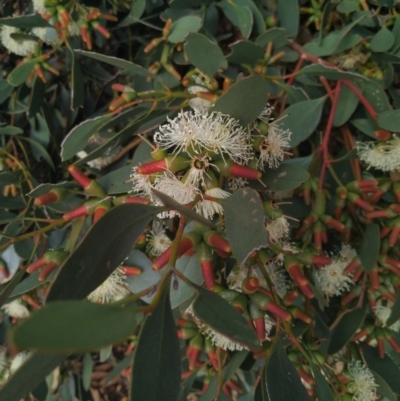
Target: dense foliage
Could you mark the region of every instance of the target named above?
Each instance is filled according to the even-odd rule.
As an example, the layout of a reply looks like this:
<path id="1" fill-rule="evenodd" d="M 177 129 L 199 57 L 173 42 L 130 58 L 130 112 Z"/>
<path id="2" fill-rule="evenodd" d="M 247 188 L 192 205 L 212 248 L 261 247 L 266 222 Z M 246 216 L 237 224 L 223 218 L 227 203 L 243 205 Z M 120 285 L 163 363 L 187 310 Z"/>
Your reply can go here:
<path id="1" fill-rule="evenodd" d="M 31 2 L 2 0 L 0 24 L 0 141 L 0 306 L 0 400 L 41 400 L 212 401 L 398 400 L 400 396 L 400 143 L 400 4 L 395 0 L 35 0 Z"/>

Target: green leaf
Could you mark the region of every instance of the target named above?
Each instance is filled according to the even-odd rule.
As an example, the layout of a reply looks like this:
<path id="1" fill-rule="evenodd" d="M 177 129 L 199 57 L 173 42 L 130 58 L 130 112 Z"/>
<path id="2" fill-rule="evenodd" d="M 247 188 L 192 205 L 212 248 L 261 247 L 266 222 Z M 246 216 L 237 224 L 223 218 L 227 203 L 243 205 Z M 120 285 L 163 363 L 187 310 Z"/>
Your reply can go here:
<path id="1" fill-rule="evenodd" d="M 326 100 L 326 96 L 320 98 L 299 102 L 292 105 L 285 109 L 284 115 L 288 115 L 279 122 L 279 127 L 283 129 L 289 129 L 292 133 L 290 145 L 291 147 L 295 147 L 310 136 L 320 123 L 323 107 Z"/>
<path id="2" fill-rule="evenodd" d="M 122 20 L 118 25 L 118 27 L 125 27 L 133 24 L 139 21 L 140 17 L 142 16 L 145 11 L 146 5 L 146 0 L 136 0 L 132 6 L 130 10 L 130 11 L 129 15 Z"/>
<path id="3" fill-rule="evenodd" d="M 222 370 L 222 378 L 221 385 L 223 385 L 235 374 L 246 358 L 248 354 L 248 351 L 243 350 L 235 353 L 232 357 L 228 364 L 226 364 Z M 219 383 L 219 379 L 218 375 L 214 375 L 211 380 L 208 388 L 204 394 L 197 401 L 209 401 L 214 400 L 218 390 Z"/>
<path id="4" fill-rule="evenodd" d="M 14 87 L 9 84 L 6 79 L 0 79 L 0 104 L 1 104 L 10 97 L 10 96 L 14 89 Z"/>
<path id="5" fill-rule="evenodd" d="M 264 209 L 259 195 L 255 190 L 248 188 L 243 188 L 233 193 L 230 197 L 221 202 L 224 210 L 226 234 L 234 256 L 238 263 L 242 264 L 246 259 L 255 249 L 259 249 L 268 245 L 268 235 L 264 225 Z"/>
<path id="6" fill-rule="evenodd" d="M 391 31 L 389 31 L 386 27 L 382 27 L 373 37 L 370 43 L 371 50 L 374 52 L 381 53 L 385 52 L 390 50 L 390 49 L 394 44 L 395 40 L 394 36 Z"/>
<path id="7" fill-rule="evenodd" d="M 236 64 L 245 64 L 253 66 L 260 60 L 264 53 L 263 48 L 249 41 L 239 41 L 229 46 L 233 52 L 227 57 L 228 62 Z"/>
<path id="8" fill-rule="evenodd" d="M 37 62 L 35 60 L 31 60 L 25 62 L 12 70 L 10 74 L 8 76 L 7 80 L 9 84 L 16 87 L 24 83 L 30 74 L 32 73 L 35 66 Z"/>
<path id="9" fill-rule="evenodd" d="M 269 190 L 280 191 L 286 191 L 291 190 L 297 188 L 304 182 L 309 178 L 309 173 L 303 168 L 297 165 L 281 163 L 277 169 L 266 169 L 262 176 L 261 181 L 266 185 Z M 255 182 L 253 188 L 260 190 L 262 190 L 262 186 L 259 182 Z"/>
<path id="10" fill-rule="evenodd" d="M 285 349 L 282 344 L 282 341 L 279 337 L 276 342 L 271 355 L 267 361 L 265 372 L 265 378 L 268 397 L 267 401 L 272 401 L 293 400 L 295 395 L 296 401 L 310 401 L 307 391 L 301 382 L 300 377 L 296 369 L 287 356 Z"/>
<path id="11" fill-rule="evenodd" d="M 337 352 L 350 341 L 353 336 L 362 324 L 365 318 L 367 307 L 367 303 L 364 302 L 364 304 L 362 307 L 348 313 L 343 316 L 340 321 L 332 331 L 331 340 L 328 349 L 328 354 L 333 354 Z"/>
<path id="12" fill-rule="evenodd" d="M 51 27 L 47 20 L 46 20 L 39 14 L 35 13 L 35 14 L 19 16 L 19 17 L 0 18 L 0 25 L 10 26 L 22 29 L 28 29 L 38 27 Z"/>
<path id="13" fill-rule="evenodd" d="M 355 11 L 357 11 L 359 5 L 357 1 L 355 0 L 343 0 L 342 2 L 337 5 L 336 10 L 341 13 L 351 13 Z"/>
<path id="14" fill-rule="evenodd" d="M 186 37 L 186 41 L 184 45 L 184 49 L 190 62 L 197 68 L 210 77 L 213 77 L 216 72 L 221 68 L 227 68 L 227 62 L 222 51 L 217 44 L 211 41 L 204 35 L 197 33 L 189 33 Z"/>
<path id="15" fill-rule="evenodd" d="M 322 401 L 335 401 L 334 396 L 333 398 L 332 392 L 326 380 L 318 368 L 312 363 L 310 363 L 310 366 L 312 370 L 312 372 L 316 382 L 316 391 L 318 399 Z"/>
<path id="16" fill-rule="evenodd" d="M 242 126 L 246 126 L 260 115 L 265 107 L 267 100 L 267 88 L 266 83 L 260 76 L 254 75 L 242 79 L 230 87 L 228 91 L 221 96 L 216 102 L 214 106 L 210 111 L 217 111 L 231 116 L 239 121 Z"/>
<path id="17" fill-rule="evenodd" d="M 59 354 L 54 355 L 42 354 L 34 351 L 23 364 L 9 379 L 0 390 L 0 399 L 10 401 L 18 401 L 28 395 L 29 392 L 42 382 L 43 378 L 50 374 L 53 370 L 67 358 L 69 354 L 57 355 Z"/>
<path id="18" fill-rule="evenodd" d="M 151 316 L 147 317 L 142 328 L 137 345 L 135 350 L 132 371 L 130 399 L 132 401 L 176 401 L 179 395 L 181 375 L 181 352 L 174 319 L 172 314 L 168 291 L 165 290 L 156 308 Z"/>
<path id="19" fill-rule="evenodd" d="M 56 169 L 55 168 L 52 160 L 46 149 L 38 142 L 29 138 L 25 137 L 20 138 L 27 142 L 31 145 L 32 151 L 36 151 L 39 157 L 42 157 L 50 166 L 54 171 Z"/>
<path id="20" fill-rule="evenodd" d="M 197 32 L 201 28 L 202 22 L 201 18 L 193 15 L 189 15 L 181 18 L 173 22 L 170 32 L 168 36 L 168 41 L 171 43 L 176 43 L 183 42 L 188 33 L 193 32 Z"/>
<path id="21" fill-rule="evenodd" d="M 378 114 L 378 125 L 382 128 L 393 132 L 397 132 L 399 130 L 400 118 L 400 109 L 396 109 L 394 110 L 390 110 L 382 112 Z"/>
<path id="22" fill-rule="evenodd" d="M 248 39 L 251 33 L 253 26 L 253 13 L 249 7 L 232 2 L 228 2 L 227 0 L 223 0 L 216 4 L 222 9 L 222 10 L 228 20 L 241 31 L 243 38 Z"/>
<path id="23" fill-rule="evenodd" d="M 83 368 L 82 377 L 83 386 L 85 390 L 89 390 L 90 386 L 94 363 L 91 355 L 88 351 L 84 356 L 82 361 L 83 365 L 82 370 Z"/>
<path id="24" fill-rule="evenodd" d="M 80 67 L 79 62 L 76 57 L 74 52 L 70 47 L 70 51 L 72 60 L 71 76 L 72 80 L 71 85 L 71 109 L 74 110 L 78 108 L 83 106 L 85 98 L 85 87 L 82 74 Z"/>
<path id="25" fill-rule="evenodd" d="M 73 50 L 77 53 L 85 56 L 108 64 L 126 71 L 131 74 L 135 75 L 139 75 L 147 77 L 150 77 L 154 79 L 158 79 L 155 75 L 151 73 L 144 68 L 138 65 L 126 60 L 97 53 L 81 50 Z"/>
<path id="26" fill-rule="evenodd" d="M 36 76 L 33 86 L 29 103 L 28 108 L 28 117 L 31 118 L 37 113 L 38 113 L 45 99 L 45 85 L 41 79 L 37 77 Z"/>
<path id="27" fill-rule="evenodd" d="M 299 5 L 298 0 L 278 0 L 278 7 L 277 11 L 278 15 L 278 21 L 279 25 L 285 29 L 289 36 L 294 37 L 298 36 L 299 26 Z"/>
<path id="28" fill-rule="evenodd" d="M 342 125 L 348 121 L 358 106 L 359 100 L 357 96 L 348 86 L 342 84 L 339 96 L 337 106 L 334 117 L 333 126 L 337 127 Z"/>
<path id="29" fill-rule="evenodd" d="M 58 301 L 50 303 L 19 323 L 10 333 L 10 342 L 18 349 L 33 349 L 45 352 L 62 353 L 79 352 L 89 350 L 94 350 L 113 343 L 120 342 L 133 333 L 137 323 L 136 311 L 132 308 L 98 304 L 85 301 Z"/>
<path id="30" fill-rule="evenodd" d="M 250 9 L 253 15 L 253 30 L 254 30 L 256 34 L 260 34 L 264 32 L 266 27 L 265 20 L 262 14 L 258 8 L 253 0 L 235 0 L 236 3 L 246 7 Z"/>
<path id="31" fill-rule="evenodd" d="M 391 107 L 386 94 L 384 90 L 380 84 L 371 80 L 366 80 L 358 83 L 362 90 L 362 91 L 367 100 L 369 101 L 376 112 L 380 113 L 389 110 Z"/>
<path id="32" fill-rule="evenodd" d="M 115 194 L 126 193 L 132 190 L 132 182 L 129 181 L 133 166 L 132 165 L 128 165 L 118 169 L 117 169 L 99 178 L 97 181 L 102 187 L 106 192 L 108 194 Z"/>
<path id="33" fill-rule="evenodd" d="M 192 305 L 195 316 L 212 329 L 235 342 L 253 349 L 260 349 L 260 343 L 253 329 L 248 324 L 245 318 L 237 311 L 224 299 L 215 293 L 199 287 L 197 297 Z"/>
<path id="34" fill-rule="evenodd" d="M 178 260 L 176 264 L 176 268 L 188 279 L 193 283 L 199 285 L 200 285 L 204 282 L 202 273 L 201 268 L 197 259 L 197 255 L 196 254 L 190 257 L 183 256 Z M 174 309 L 179 306 L 186 301 L 195 293 L 195 289 L 184 282 L 177 277 L 178 283 L 178 288 L 174 289 L 173 283 L 171 283 L 170 294 L 171 307 Z"/>
<path id="35" fill-rule="evenodd" d="M 278 49 L 287 45 L 291 42 L 286 38 L 286 32 L 284 29 L 278 28 L 271 28 L 262 34 L 256 39 L 255 44 L 264 48 L 271 42 L 273 45 L 274 49 Z"/>
<path id="36" fill-rule="evenodd" d="M 375 381 L 378 385 L 377 392 L 382 396 L 389 401 L 397 401 L 398 399 L 397 394 L 396 396 L 390 387 L 384 379 L 378 374 L 371 369 L 372 374 L 374 375 Z"/>
<path id="37" fill-rule="evenodd" d="M 339 30 L 333 31 L 326 35 L 320 43 L 318 38 L 306 44 L 304 47 L 305 50 L 317 56 L 321 56 L 322 57 L 340 53 L 353 47 L 357 44 L 362 40 L 362 36 L 358 34 L 350 32 L 361 20 L 365 18 L 365 15 L 362 15 L 351 23 Z"/>
<path id="38" fill-rule="evenodd" d="M 83 299 L 99 286 L 125 259 L 134 243 L 159 209 L 155 207 L 133 204 L 123 204 L 112 209 L 107 213 L 95 224 L 91 227 L 78 247 L 70 254 L 61 267 L 49 291 L 47 302 L 58 300 Z"/>
<path id="39" fill-rule="evenodd" d="M 67 160 L 75 156 L 77 152 L 81 151 L 86 145 L 89 138 L 103 125 L 112 117 L 109 115 L 103 115 L 105 116 L 94 117 L 96 118 L 86 120 L 74 127 L 64 139 L 61 145 L 61 156 L 63 161 Z"/>
<path id="40" fill-rule="evenodd" d="M 385 381 L 396 394 L 400 394 L 400 381 L 398 380 L 400 372 L 399 367 L 395 363 L 389 356 L 385 354 L 383 358 L 380 358 L 377 349 L 362 343 L 362 352 L 368 367 L 382 377 Z"/>
<path id="41" fill-rule="evenodd" d="M 2 126 L 4 127 L 0 127 L 0 135 L 18 135 L 23 133 L 24 132 L 21 128 L 12 126 Z"/>
<path id="42" fill-rule="evenodd" d="M 348 79 L 354 81 L 367 81 L 366 77 L 365 77 L 360 74 L 355 73 L 350 71 L 342 71 L 336 68 L 322 65 L 318 64 L 317 65 L 313 64 L 302 68 L 296 75 L 302 75 L 304 74 L 319 77 L 321 75 L 330 80 Z"/>
<path id="43" fill-rule="evenodd" d="M 371 224 L 367 226 L 367 227 L 363 236 L 361 247 L 359 252 L 359 256 L 361 263 L 363 269 L 368 272 L 372 271 L 377 262 L 379 256 L 380 244 L 380 232 L 378 224 Z"/>

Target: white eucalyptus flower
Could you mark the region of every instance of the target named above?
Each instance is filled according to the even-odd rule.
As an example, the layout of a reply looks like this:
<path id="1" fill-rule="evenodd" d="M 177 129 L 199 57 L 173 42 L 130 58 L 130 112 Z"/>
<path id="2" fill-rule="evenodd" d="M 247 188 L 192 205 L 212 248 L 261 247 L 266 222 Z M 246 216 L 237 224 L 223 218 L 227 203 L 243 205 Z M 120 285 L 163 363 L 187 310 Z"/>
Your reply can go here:
<path id="1" fill-rule="evenodd" d="M 190 150 L 196 152 L 201 148 L 210 153 L 214 153 L 228 156 L 235 162 L 246 162 L 252 158 L 251 148 L 248 142 L 249 138 L 249 134 L 244 130 L 236 120 L 226 115 L 217 112 L 203 114 L 192 112 L 182 112 L 174 120 L 168 119 L 168 124 L 159 127 L 159 131 L 154 135 L 154 141 L 160 146 L 166 149 L 175 148 L 177 153 Z"/>
<path id="2" fill-rule="evenodd" d="M 216 347 L 219 347 L 223 349 L 223 350 L 238 351 L 245 349 L 249 349 L 244 346 L 217 332 L 211 328 L 207 327 L 203 334 L 207 336 Z M 201 327 L 205 327 L 207 326 L 203 326 Z"/>
<path id="3" fill-rule="evenodd" d="M 351 381 L 347 386 L 349 392 L 353 394 L 353 401 L 373 401 L 378 399 L 376 389 L 378 386 L 372 373 L 365 365 L 362 365 L 361 361 L 352 361 L 348 366 L 349 377 Z"/>
<path id="4" fill-rule="evenodd" d="M 348 265 L 347 261 L 340 260 L 340 254 L 338 257 L 332 258 L 332 263 L 328 265 L 324 266 L 318 271 L 316 273 L 316 278 L 319 285 L 322 291 L 329 297 L 336 295 L 341 295 L 344 291 L 348 291 L 350 289 L 350 285 L 354 283 L 353 282 L 350 277 L 345 275 L 343 272 Z"/>
<path id="5" fill-rule="evenodd" d="M 151 191 L 153 187 L 151 181 L 151 176 L 146 174 L 141 174 L 137 173 L 137 167 L 133 167 L 131 176 L 129 181 L 132 182 L 132 191 L 137 195 L 150 199 L 154 198 Z"/>
<path id="6" fill-rule="evenodd" d="M 29 355 L 29 353 L 25 351 L 17 354 L 12 360 L 10 366 L 10 372 L 12 373 L 14 372 L 22 365 Z"/>
<path id="7" fill-rule="evenodd" d="M 186 204 L 194 200 L 195 196 L 199 193 L 199 189 L 189 183 L 183 182 L 173 174 L 167 170 L 164 174 L 156 179 L 154 184 L 154 188 L 159 191 L 167 195 L 176 201 L 181 204 Z M 157 201 L 156 204 L 160 204 L 162 203 Z"/>
<path id="8" fill-rule="evenodd" d="M 122 269 L 123 268 L 117 268 L 101 285 L 88 296 L 88 299 L 93 302 L 100 303 L 107 303 L 119 300 L 131 292 L 125 287 L 125 281 L 124 281 L 126 277 Z"/>
<path id="9" fill-rule="evenodd" d="M 278 122 L 279 120 L 275 121 L 271 116 L 273 110 L 268 104 L 267 106 L 258 118 L 268 125 L 268 131 L 266 136 L 262 138 L 259 144 L 259 149 L 260 155 L 257 163 L 257 167 L 263 170 L 265 165 L 267 165 L 271 168 L 277 168 L 282 160 L 284 159 L 285 151 L 284 149 L 290 148 L 290 139 L 292 134 L 290 130 L 280 128 Z"/>
<path id="10" fill-rule="evenodd" d="M 290 288 L 290 282 L 287 275 L 286 271 L 282 268 L 278 266 L 274 263 L 268 263 L 266 267 L 268 274 L 275 287 L 275 289 L 279 297 L 283 298 L 286 294 Z"/>
<path id="11" fill-rule="evenodd" d="M 2 309 L 11 317 L 14 318 L 25 318 L 29 316 L 30 315 L 29 311 L 25 305 L 23 305 L 21 299 L 17 299 L 9 303 L 4 304 L 1 308 Z"/>
<path id="12" fill-rule="evenodd" d="M 265 339 L 269 339 L 269 336 L 273 328 L 276 324 L 266 313 L 264 317 L 265 331 Z"/>
<path id="13" fill-rule="evenodd" d="M 163 253 L 164 251 L 168 249 L 172 242 L 165 232 L 165 227 L 163 223 L 155 219 L 152 224 L 152 228 L 147 235 L 147 239 L 148 241 L 146 249 L 150 255 L 157 257 Z"/>
<path id="14" fill-rule="evenodd" d="M 357 253 L 350 245 L 342 244 L 339 257 L 341 261 L 342 261 L 348 264 L 352 262 L 357 255 Z"/>
<path id="15" fill-rule="evenodd" d="M 392 171 L 397 170 L 400 166 L 400 160 L 394 158 L 390 156 L 388 145 L 382 144 L 376 144 L 376 142 L 357 142 L 356 145 L 357 152 L 360 160 L 364 162 L 368 165 L 368 169 L 372 167 L 384 171 Z M 392 156 L 395 153 L 392 148 Z"/>
<path id="16" fill-rule="evenodd" d="M 35 40 L 17 40 L 12 38 L 11 34 L 23 33 L 20 30 L 14 27 L 3 25 L 0 32 L 0 40 L 5 48 L 6 47 L 8 51 L 17 55 L 21 56 L 25 56 L 32 55 L 37 51 L 38 45 Z"/>
<path id="17" fill-rule="evenodd" d="M 231 191 L 234 192 L 248 185 L 248 180 L 240 177 L 229 177 L 228 180 L 228 185 Z"/>
<path id="18" fill-rule="evenodd" d="M 44 0 L 32 0 L 33 6 L 34 11 L 42 15 L 43 15 L 47 12 L 47 8 L 45 4 L 47 2 Z"/>
<path id="19" fill-rule="evenodd" d="M 389 318 L 392 312 L 393 303 L 389 301 L 386 305 L 383 305 L 381 300 L 378 300 L 374 312 L 376 316 L 381 323 L 383 327 L 387 327 L 387 321 Z M 390 326 L 388 328 L 396 332 L 400 332 L 400 319 L 396 321 Z"/>
<path id="20" fill-rule="evenodd" d="M 203 114 L 207 113 L 210 108 L 213 104 L 211 102 L 205 99 L 203 99 L 199 97 L 196 97 L 189 100 L 189 106 L 197 113 Z M 202 86 L 198 85 L 194 85 L 189 87 L 188 88 L 188 93 L 193 94 L 195 94 L 199 92 L 208 92 L 210 91 L 206 88 Z"/>
<path id="21" fill-rule="evenodd" d="M 203 216 L 208 219 L 212 219 L 215 214 L 223 215 L 223 208 L 219 203 L 209 200 L 204 199 L 200 201 L 195 205 L 195 211 Z M 220 199 L 224 199 L 230 196 L 231 194 L 217 187 L 205 191 L 205 195 L 215 198 Z"/>
<path id="22" fill-rule="evenodd" d="M 269 234 L 270 241 L 272 242 L 276 242 L 284 239 L 288 236 L 290 226 L 285 216 L 282 216 L 275 219 L 276 220 L 267 219 L 266 228 Z"/>

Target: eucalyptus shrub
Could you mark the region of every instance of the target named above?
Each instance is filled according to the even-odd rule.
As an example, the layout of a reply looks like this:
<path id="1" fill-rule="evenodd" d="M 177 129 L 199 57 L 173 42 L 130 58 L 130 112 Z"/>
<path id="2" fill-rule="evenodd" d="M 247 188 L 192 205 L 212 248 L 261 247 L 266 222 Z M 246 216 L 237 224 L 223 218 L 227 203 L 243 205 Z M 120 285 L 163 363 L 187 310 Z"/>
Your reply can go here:
<path id="1" fill-rule="evenodd" d="M 41 400 L 221 401 L 398 400 L 400 393 L 400 136 L 399 66 L 400 62 L 400 7 L 395 0 L 102 0 L 63 0 L 1 1 L 0 158 L 0 280 L 0 400 Z"/>

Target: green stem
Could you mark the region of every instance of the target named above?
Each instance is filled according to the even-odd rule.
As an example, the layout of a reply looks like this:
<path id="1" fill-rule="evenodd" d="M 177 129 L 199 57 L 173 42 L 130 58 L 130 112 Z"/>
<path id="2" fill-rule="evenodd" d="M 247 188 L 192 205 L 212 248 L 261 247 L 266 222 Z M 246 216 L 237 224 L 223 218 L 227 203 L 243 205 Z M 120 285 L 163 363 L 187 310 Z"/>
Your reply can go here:
<path id="1" fill-rule="evenodd" d="M 72 252 L 75 247 L 76 243 L 77 242 L 82 229 L 86 219 L 85 215 L 84 217 L 77 218 L 72 224 L 72 229 L 69 237 L 65 246 L 65 251 Z"/>

